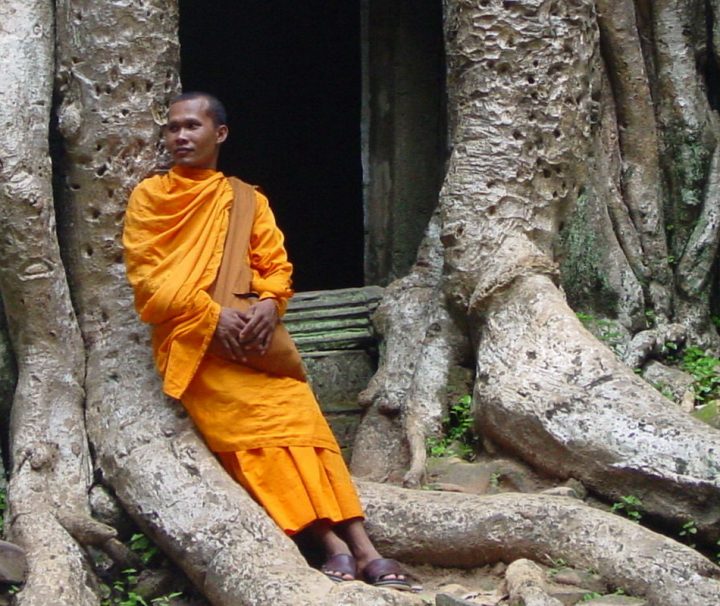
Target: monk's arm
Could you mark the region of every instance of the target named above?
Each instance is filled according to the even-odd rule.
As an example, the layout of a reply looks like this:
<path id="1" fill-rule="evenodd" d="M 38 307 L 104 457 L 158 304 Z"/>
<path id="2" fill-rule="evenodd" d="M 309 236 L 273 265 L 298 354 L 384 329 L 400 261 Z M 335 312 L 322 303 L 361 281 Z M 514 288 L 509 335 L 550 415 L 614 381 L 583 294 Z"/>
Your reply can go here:
<path id="1" fill-rule="evenodd" d="M 250 263 L 253 275 L 251 287 L 253 291 L 258 293 L 261 300 L 268 299 L 275 299 L 279 315 L 283 315 L 287 306 L 287 301 L 293 294 L 291 287 L 292 264 L 288 260 L 288 256 L 284 246 L 284 237 L 276 222 L 266 197 L 256 191 L 256 212 L 250 240 Z"/>

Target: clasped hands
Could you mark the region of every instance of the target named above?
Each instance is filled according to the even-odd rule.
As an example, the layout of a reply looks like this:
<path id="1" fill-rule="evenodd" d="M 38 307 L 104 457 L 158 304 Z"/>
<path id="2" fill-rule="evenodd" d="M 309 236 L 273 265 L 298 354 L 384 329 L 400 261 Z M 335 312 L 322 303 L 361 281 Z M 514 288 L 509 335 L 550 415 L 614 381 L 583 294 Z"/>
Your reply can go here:
<path id="1" fill-rule="evenodd" d="M 278 310 L 274 299 L 264 299 L 252 306 L 246 312 L 222 306 L 216 329 L 209 348 L 210 353 L 237 362 L 244 362 L 249 354 L 265 354 L 270 345 L 278 319 Z"/>

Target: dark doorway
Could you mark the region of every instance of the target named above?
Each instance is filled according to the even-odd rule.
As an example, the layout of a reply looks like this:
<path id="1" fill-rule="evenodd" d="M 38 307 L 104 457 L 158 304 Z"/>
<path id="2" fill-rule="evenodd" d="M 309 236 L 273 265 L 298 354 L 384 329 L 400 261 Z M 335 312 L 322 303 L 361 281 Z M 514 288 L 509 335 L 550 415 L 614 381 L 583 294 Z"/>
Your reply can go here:
<path id="1" fill-rule="evenodd" d="M 222 152 L 220 170 L 259 185 L 269 197 L 295 267 L 294 286 L 298 290 L 331 289 L 363 285 L 363 211 L 360 128 L 361 114 L 360 0 L 333 2 L 323 0 L 217 0 L 180 0 L 181 76 L 184 90 L 205 90 L 217 95 L 227 105 L 231 135 Z"/>

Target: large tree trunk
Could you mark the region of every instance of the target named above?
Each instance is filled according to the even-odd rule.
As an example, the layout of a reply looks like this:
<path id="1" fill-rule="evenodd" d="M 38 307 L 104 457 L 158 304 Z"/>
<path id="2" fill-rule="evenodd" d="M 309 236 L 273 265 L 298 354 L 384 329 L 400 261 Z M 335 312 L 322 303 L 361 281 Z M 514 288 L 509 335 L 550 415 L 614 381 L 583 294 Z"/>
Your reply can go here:
<path id="1" fill-rule="evenodd" d="M 709 327 L 709 259 L 715 259 L 714 198 L 708 199 L 695 224 L 686 226 L 683 252 L 696 260 L 678 266 L 673 282 L 664 236 L 660 151 L 649 83 L 633 3 L 610 7 L 598 1 L 605 56 L 611 78 L 603 77 L 593 1 L 476 2 L 461 0 L 447 3 L 446 30 L 453 152 L 440 200 L 442 231 L 436 246 L 442 247 L 444 262 L 441 279 L 451 310 L 467 321 L 476 356 L 475 411 L 477 430 L 544 472 L 560 478 L 575 477 L 609 499 L 632 493 L 641 497 L 648 512 L 676 524 L 695 520 L 708 544 L 720 537 L 720 433 L 669 406 L 666 400 L 585 331 L 559 289 L 555 254 L 559 233 L 582 188 L 590 193 L 599 219 L 622 228 L 617 237 L 607 228 L 593 235 L 608 238 L 615 256 L 626 250 L 627 261 L 617 264 L 608 287 L 617 289 L 615 313 L 628 331 L 637 330 L 640 302 L 653 309 L 657 325 L 652 334 L 642 333 L 643 343 L 679 339 L 684 329 L 666 323 L 675 318 L 684 321 L 688 334 L 709 343 L 718 337 Z M 405 369 L 407 359 L 422 359 L 422 337 L 404 352 L 393 345 L 406 311 L 424 300 L 421 295 L 391 286 L 382 305 L 388 352 L 372 388 L 375 402 L 359 434 L 354 469 L 393 477 L 395 462 L 365 446 L 380 425 L 389 436 L 400 423 L 379 424 L 375 418 L 386 409 L 407 407 L 403 415 L 425 418 L 426 433 L 431 436 L 437 421 L 409 398 L 414 381 L 383 383 Z M 669 41 L 690 13 L 688 7 L 669 18 L 664 3 L 652 3 L 658 75 L 667 71 L 664 96 L 676 111 L 695 112 L 685 122 L 715 128 L 694 73 L 681 63 L 693 45 L 683 45 L 676 71 L 660 64 L 673 60 Z M 597 106 L 609 81 L 612 85 L 617 116 Z M 429 313 L 419 314 L 411 330 L 421 336 L 432 321 Z M 410 276 L 426 275 L 426 263 L 421 257 Z M 586 161 L 595 142 L 595 154 L 608 153 L 591 164 Z M 710 172 L 706 195 L 713 196 L 716 177 Z M 689 193 L 672 198 L 677 206 L 690 203 Z M 440 355 L 434 364 L 441 369 L 452 361 Z M 692 321 L 685 303 L 695 299 Z M 716 163 L 703 162 L 703 171 L 713 171 Z M 689 176 L 676 187 L 689 191 Z M 632 350 L 626 358 L 645 361 Z M 685 85 L 672 79 L 685 73 Z M 619 155 L 623 170 L 616 170 Z"/>
<path id="2" fill-rule="evenodd" d="M 85 605 L 98 604 L 84 554 L 62 523 L 69 513 L 89 516 L 87 493 L 91 480 L 91 464 L 85 435 L 82 384 L 84 369 L 83 349 L 56 237 L 48 141 L 54 60 L 53 2 L 41 0 L 4 2 L 0 8 L 3 35 L 0 39 L 0 54 L 5 58 L 0 83 L 0 150 L 0 223 L 4 231 L 0 244 L 0 287 L 19 373 L 11 419 L 11 480 L 9 486 L 9 537 L 27 550 L 28 578 L 17 604 L 40 606 L 50 604 Z"/>

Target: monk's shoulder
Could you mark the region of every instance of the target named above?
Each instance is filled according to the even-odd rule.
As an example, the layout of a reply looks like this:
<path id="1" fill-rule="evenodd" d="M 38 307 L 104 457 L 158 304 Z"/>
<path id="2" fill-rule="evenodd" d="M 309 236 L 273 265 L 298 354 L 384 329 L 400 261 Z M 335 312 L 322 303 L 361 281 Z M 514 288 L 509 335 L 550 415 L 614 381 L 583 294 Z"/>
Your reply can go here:
<path id="1" fill-rule="evenodd" d="M 133 191 L 133 193 L 149 192 L 150 193 L 166 188 L 163 187 L 163 182 L 165 178 L 165 174 L 155 174 L 141 180 L 136 186 Z"/>
<path id="2" fill-rule="evenodd" d="M 163 181 L 163 175 L 154 175 L 144 179 L 137 184 L 130 194 L 126 211 L 126 215 L 145 215 L 154 211 L 161 193 L 166 190 Z"/>

